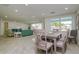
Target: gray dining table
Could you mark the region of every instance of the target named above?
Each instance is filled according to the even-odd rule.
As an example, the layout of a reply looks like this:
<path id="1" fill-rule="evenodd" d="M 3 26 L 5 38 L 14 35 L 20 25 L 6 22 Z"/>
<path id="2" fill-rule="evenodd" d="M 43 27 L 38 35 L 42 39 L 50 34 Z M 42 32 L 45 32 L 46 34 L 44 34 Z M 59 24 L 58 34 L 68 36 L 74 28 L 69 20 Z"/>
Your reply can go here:
<path id="1" fill-rule="evenodd" d="M 54 39 L 54 53 L 56 53 L 56 49 L 57 51 L 56 46 L 57 38 L 61 36 L 59 35 L 63 34 L 59 32 L 55 33 L 48 33 L 47 36 L 51 38 L 53 41 Z"/>
<path id="2" fill-rule="evenodd" d="M 55 33 L 47 33 L 44 35 L 48 38 L 49 38 L 54 41 L 54 53 L 56 53 L 56 42 L 58 37 L 61 37 L 59 36 L 63 34 L 61 32 L 57 32 Z"/>

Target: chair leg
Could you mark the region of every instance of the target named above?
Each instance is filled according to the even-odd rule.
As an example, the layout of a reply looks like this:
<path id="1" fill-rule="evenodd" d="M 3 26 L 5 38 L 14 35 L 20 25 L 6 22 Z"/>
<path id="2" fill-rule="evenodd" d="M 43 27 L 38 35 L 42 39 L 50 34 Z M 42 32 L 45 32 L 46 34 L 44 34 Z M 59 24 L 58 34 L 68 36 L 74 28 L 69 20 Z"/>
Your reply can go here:
<path id="1" fill-rule="evenodd" d="M 64 54 L 66 50 L 67 47 L 66 42 L 62 48 L 62 53 Z"/>
<path id="2" fill-rule="evenodd" d="M 64 55 L 65 50 L 64 46 L 63 48 L 62 46 L 62 52 Z"/>
<path id="3" fill-rule="evenodd" d="M 51 53 L 53 53 L 53 45 L 51 48 Z"/>
<path id="4" fill-rule="evenodd" d="M 71 39 L 67 40 L 69 41 L 69 45 L 70 44 L 72 40 Z"/>
<path id="5" fill-rule="evenodd" d="M 67 48 L 67 41 L 65 44 L 65 52 Z"/>
<path id="6" fill-rule="evenodd" d="M 46 55 L 48 52 L 48 50 L 46 50 Z"/>
<path id="7" fill-rule="evenodd" d="M 75 44 L 77 44 L 77 39 L 75 39 Z"/>

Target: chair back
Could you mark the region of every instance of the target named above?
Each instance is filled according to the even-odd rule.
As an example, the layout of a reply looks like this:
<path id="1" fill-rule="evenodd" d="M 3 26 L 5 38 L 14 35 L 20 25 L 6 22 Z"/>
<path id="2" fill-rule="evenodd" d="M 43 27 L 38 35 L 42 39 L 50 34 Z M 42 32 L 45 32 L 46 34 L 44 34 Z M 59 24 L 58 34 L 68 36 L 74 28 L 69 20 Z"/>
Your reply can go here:
<path id="1" fill-rule="evenodd" d="M 37 37 L 39 34 L 42 40 L 43 38 L 46 39 L 46 35 L 45 30 L 38 30 L 37 33 Z M 46 41 L 46 40 L 45 39 L 45 41 Z"/>
<path id="2" fill-rule="evenodd" d="M 43 30 L 39 31 L 38 30 L 39 34 L 38 32 L 36 36 L 37 37 L 36 42 L 37 47 L 39 44 L 39 43 L 45 45 L 45 48 L 47 48 L 47 42 L 46 44 L 47 40 L 46 35 L 45 36 L 45 31 Z M 46 41 L 42 40 L 42 37 L 44 35 L 45 40 Z"/>
<path id="3" fill-rule="evenodd" d="M 71 36 L 77 37 L 77 30 L 71 30 L 70 35 Z"/>
<path id="4" fill-rule="evenodd" d="M 60 38 L 60 40 L 66 42 L 67 38 L 67 32 L 62 32 L 62 38 Z"/>

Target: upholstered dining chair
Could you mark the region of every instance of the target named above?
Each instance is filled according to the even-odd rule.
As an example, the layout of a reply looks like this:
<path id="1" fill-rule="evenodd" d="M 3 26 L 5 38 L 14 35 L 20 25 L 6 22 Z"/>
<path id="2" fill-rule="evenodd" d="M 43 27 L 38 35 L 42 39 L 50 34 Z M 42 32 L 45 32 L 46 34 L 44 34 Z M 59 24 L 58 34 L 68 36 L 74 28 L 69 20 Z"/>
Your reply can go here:
<path id="1" fill-rule="evenodd" d="M 59 42 L 58 40 L 56 44 L 58 48 L 61 48 L 63 54 L 64 53 L 65 53 L 67 47 L 66 43 L 67 43 L 66 39 L 67 41 L 67 34 L 66 33 L 62 34 L 62 38 L 60 38 Z"/>
<path id="2" fill-rule="evenodd" d="M 38 34 L 40 35 L 37 35 L 36 46 L 36 48 L 47 52 L 45 53 L 47 54 L 49 49 L 51 49 L 51 53 L 53 49 L 53 43 L 49 42 L 46 41 L 46 35 L 45 37 L 45 41 L 41 39 L 42 34 Z"/>
<path id="3" fill-rule="evenodd" d="M 74 43 L 77 44 L 77 30 L 71 30 L 70 32 L 70 36 L 69 34 L 68 39 L 69 43 L 73 42 L 72 41 L 76 42 Z"/>

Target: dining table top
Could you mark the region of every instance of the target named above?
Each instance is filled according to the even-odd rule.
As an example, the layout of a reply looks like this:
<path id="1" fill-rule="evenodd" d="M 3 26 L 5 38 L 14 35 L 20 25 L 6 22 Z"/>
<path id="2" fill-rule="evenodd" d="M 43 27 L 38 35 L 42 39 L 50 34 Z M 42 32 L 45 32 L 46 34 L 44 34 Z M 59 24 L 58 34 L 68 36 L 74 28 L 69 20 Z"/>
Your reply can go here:
<path id="1" fill-rule="evenodd" d="M 56 32 L 54 33 L 50 33 L 42 34 L 42 36 L 47 36 L 45 37 L 54 38 L 52 39 L 56 38 L 55 39 L 59 36 L 63 34 L 60 32 Z"/>
<path id="2" fill-rule="evenodd" d="M 46 36 L 55 37 L 57 37 L 63 33 L 58 32 L 56 33 L 47 33 Z"/>
<path id="3" fill-rule="evenodd" d="M 51 38 L 55 39 L 59 37 L 59 36 L 63 36 L 66 32 L 67 31 L 61 31 L 57 32 L 50 32 L 52 33 L 47 32 L 40 34 L 37 35 L 45 36 L 49 38 Z"/>

